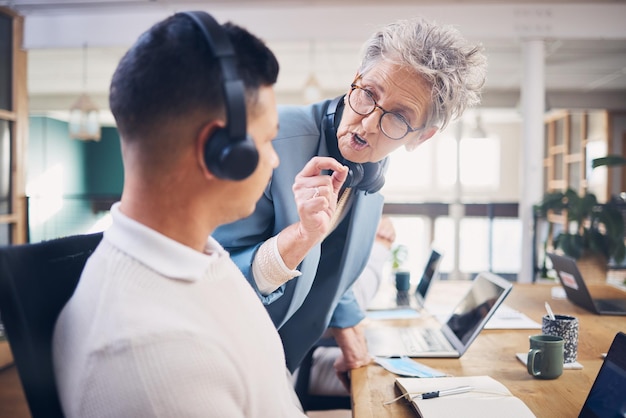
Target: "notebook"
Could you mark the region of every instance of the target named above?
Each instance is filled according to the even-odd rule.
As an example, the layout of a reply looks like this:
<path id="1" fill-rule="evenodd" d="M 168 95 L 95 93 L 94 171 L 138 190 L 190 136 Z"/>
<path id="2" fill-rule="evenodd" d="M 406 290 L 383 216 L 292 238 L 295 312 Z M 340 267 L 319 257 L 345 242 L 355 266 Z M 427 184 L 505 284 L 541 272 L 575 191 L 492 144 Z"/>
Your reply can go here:
<path id="1" fill-rule="evenodd" d="M 411 405 L 421 418 L 442 417 L 487 418 L 513 417 L 518 418 L 532 418 L 536 416 L 521 399 L 513 395 L 505 385 L 489 376 L 465 376 L 461 377 L 407 378 L 396 378 L 395 382 L 401 393 L 409 396 Z M 430 397 L 423 395 L 435 392 L 441 393 L 455 388 L 466 387 L 464 392 L 448 396 Z M 420 395 L 425 398 L 420 400 Z"/>
<path id="2" fill-rule="evenodd" d="M 506 297 L 511 292 L 512 284 L 499 276 L 486 272 L 478 274 L 463 297 L 447 316 L 447 322 L 442 322 L 438 319 L 439 327 L 416 326 L 395 327 L 389 326 L 371 326 L 366 328 L 365 332 L 370 353 L 375 356 L 382 356 L 393 357 L 397 356 L 420 357 L 458 357 L 462 356 Z"/>
<path id="3" fill-rule="evenodd" d="M 378 300 L 374 300 L 368 307 L 369 311 L 380 310 L 401 309 L 412 308 L 416 310 L 423 308 L 426 297 L 433 281 L 438 277 L 439 267 L 442 257 L 442 253 L 431 247 L 429 258 L 426 263 L 420 280 L 414 292 L 407 294 L 407 300 L 396 297 L 395 288 L 392 295 L 388 294 L 382 294 L 382 298 Z"/>
<path id="4" fill-rule="evenodd" d="M 618 332 L 615 337 L 579 414 L 579 418 L 603 418 L 624 417 L 626 412 L 626 335 L 622 332 Z"/>
<path id="5" fill-rule="evenodd" d="M 570 257 L 551 253 L 547 253 L 559 278 L 568 299 L 573 303 L 593 313 L 605 315 L 626 315 L 626 297 L 619 299 L 594 299 L 589 292 L 587 287 L 574 259 Z"/>

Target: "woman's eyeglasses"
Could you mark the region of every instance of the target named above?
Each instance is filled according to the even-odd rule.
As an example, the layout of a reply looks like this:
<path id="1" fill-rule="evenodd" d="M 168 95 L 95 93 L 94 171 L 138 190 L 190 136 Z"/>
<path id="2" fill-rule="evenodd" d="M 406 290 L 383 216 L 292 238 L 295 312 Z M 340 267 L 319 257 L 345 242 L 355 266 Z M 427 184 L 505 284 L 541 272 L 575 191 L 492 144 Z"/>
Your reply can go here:
<path id="1" fill-rule="evenodd" d="M 367 116 L 374 112 L 378 107 L 382 113 L 379 120 L 379 127 L 385 136 L 393 140 L 400 140 L 410 133 L 423 129 L 424 126 L 412 128 L 403 116 L 397 113 L 388 111 L 378 105 L 371 92 L 365 89 L 352 82 L 350 92 L 348 95 L 348 102 L 353 111 L 362 116 Z"/>

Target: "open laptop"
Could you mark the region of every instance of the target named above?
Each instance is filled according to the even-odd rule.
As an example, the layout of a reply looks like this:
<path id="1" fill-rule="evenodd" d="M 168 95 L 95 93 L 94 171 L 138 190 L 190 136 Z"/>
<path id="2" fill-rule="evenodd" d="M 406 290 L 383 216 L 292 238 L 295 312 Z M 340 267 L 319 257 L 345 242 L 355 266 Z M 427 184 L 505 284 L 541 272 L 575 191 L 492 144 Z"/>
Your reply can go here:
<path id="1" fill-rule="evenodd" d="M 580 412 L 579 418 L 607 418 L 622 417 L 626 416 L 626 334 L 622 332 L 618 332 L 613 341 Z"/>
<path id="2" fill-rule="evenodd" d="M 380 310 L 401 309 L 412 308 L 418 310 L 423 308 L 425 300 L 432 283 L 437 278 L 442 257 L 442 253 L 431 247 L 429 256 L 424 268 L 421 278 L 413 293 L 408 293 L 406 299 L 401 298 L 400 296 L 395 294 L 395 288 L 393 294 L 386 293 L 382 293 L 381 297 L 374 299 L 368 307 L 369 311 Z"/>
<path id="3" fill-rule="evenodd" d="M 392 357 L 400 356 L 417 357 L 459 357 L 463 355 L 484 327 L 489 319 L 511 291 L 512 284 L 499 276 L 486 272 L 478 274 L 472 282 L 471 286 L 464 296 L 448 316 L 447 321 L 438 327 L 412 326 L 406 327 L 377 326 L 367 327 L 365 331 L 369 350 L 372 355 Z"/>
<path id="4" fill-rule="evenodd" d="M 560 280 L 568 299 L 573 303 L 593 313 L 604 315 L 626 315 L 626 298 L 618 299 L 595 299 L 591 296 L 574 259 L 570 257 L 551 253 L 547 253 Z"/>

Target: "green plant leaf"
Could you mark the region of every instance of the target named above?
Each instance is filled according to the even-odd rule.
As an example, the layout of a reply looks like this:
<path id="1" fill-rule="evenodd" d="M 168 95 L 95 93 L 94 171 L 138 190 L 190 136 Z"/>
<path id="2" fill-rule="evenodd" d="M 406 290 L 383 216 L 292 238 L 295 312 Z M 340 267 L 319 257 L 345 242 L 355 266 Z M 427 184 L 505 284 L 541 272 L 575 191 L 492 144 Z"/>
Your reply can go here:
<path id="1" fill-rule="evenodd" d="M 626 158 L 619 155 L 606 155 L 608 156 L 597 158 L 592 160 L 592 169 L 600 166 L 609 166 L 626 165 Z"/>
<path id="2" fill-rule="evenodd" d="M 545 216 L 548 210 L 560 211 L 566 207 L 566 203 L 564 199 L 565 195 L 561 192 L 551 192 L 545 194 L 542 201 L 539 205 L 536 205 L 536 209 L 540 212 L 540 214 Z"/>
<path id="3" fill-rule="evenodd" d="M 608 259 L 612 258 L 620 264 L 626 257 L 626 246 L 624 242 L 626 227 L 620 207 L 615 198 L 604 204 L 599 204 L 595 195 L 590 192 L 580 196 L 573 189 L 569 189 L 564 192 L 554 192 L 545 194 L 542 202 L 534 207 L 546 213 L 548 209 L 567 209 L 567 228 L 557 236 L 553 241 L 554 248 L 559 248 L 566 254 L 578 260 L 586 251 L 601 254 Z M 575 229 L 568 228 L 570 223 L 574 225 Z"/>
<path id="4" fill-rule="evenodd" d="M 557 241 L 557 247 L 561 248 L 565 254 L 573 258 L 577 259 L 581 257 L 584 251 L 584 241 L 582 236 L 563 233 L 558 236 Z"/>
<path id="5" fill-rule="evenodd" d="M 400 244 L 393 247 L 391 251 L 392 259 L 392 270 L 398 270 L 406 260 L 408 256 L 408 247 L 404 245 Z"/>

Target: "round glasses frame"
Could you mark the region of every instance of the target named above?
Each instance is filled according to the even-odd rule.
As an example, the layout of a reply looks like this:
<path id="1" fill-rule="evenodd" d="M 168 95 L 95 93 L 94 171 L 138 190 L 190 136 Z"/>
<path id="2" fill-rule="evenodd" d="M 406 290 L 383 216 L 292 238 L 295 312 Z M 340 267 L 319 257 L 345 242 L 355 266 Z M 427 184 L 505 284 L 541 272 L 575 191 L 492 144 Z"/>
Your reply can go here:
<path id="1" fill-rule="evenodd" d="M 410 125 L 403 116 L 395 112 L 388 111 L 381 107 L 374 98 L 370 91 L 354 83 L 351 84 L 351 89 L 348 95 L 348 104 L 354 112 L 362 116 L 367 116 L 373 113 L 376 109 L 380 109 L 382 113 L 378 122 L 379 128 L 384 135 L 390 139 L 395 140 L 400 140 L 410 133 L 425 129 L 424 125 L 414 128 L 410 126 Z M 365 97 L 372 102 L 368 105 L 368 109 L 371 105 L 371 110 L 368 111 L 358 110 L 354 107 L 361 107 L 357 104 L 353 103 L 353 93 L 356 89 L 361 93 L 361 97 Z M 405 128 L 404 134 L 398 135 L 392 135 L 385 130 L 383 126 L 383 118 L 388 117 L 384 120 L 390 120 L 392 125 L 401 129 L 403 124 Z M 390 117 L 393 119 L 388 119 Z"/>

